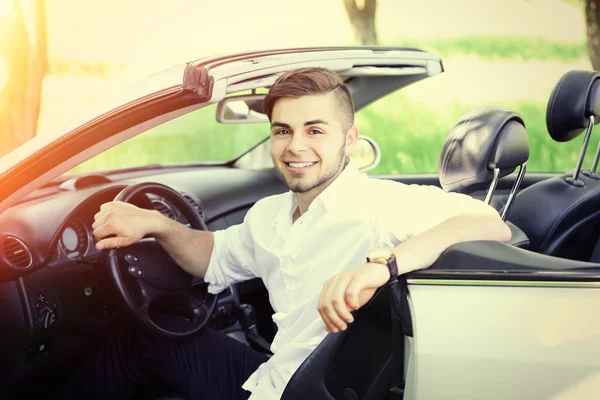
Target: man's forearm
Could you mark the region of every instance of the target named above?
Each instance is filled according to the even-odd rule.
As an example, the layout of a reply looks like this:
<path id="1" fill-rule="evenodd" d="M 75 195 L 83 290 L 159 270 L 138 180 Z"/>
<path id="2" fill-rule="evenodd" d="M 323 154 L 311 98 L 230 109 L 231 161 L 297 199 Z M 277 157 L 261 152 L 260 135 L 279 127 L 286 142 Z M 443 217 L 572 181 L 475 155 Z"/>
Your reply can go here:
<path id="1" fill-rule="evenodd" d="M 399 275 L 431 266 L 448 247 L 461 242 L 477 240 L 490 240 L 506 242 L 510 239 L 511 235 L 510 229 L 500 218 L 497 214 L 491 212 L 484 214 L 463 214 L 451 217 L 430 229 L 414 236 L 403 242 L 393 250 L 396 256 Z M 321 293 L 318 309 L 328 332 L 336 332 L 347 329 L 347 323 L 351 323 L 355 320 L 349 310 L 360 308 L 370 300 L 378 288 L 385 284 L 390 278 L 388 267 L 381 263 L 366 263 L 353 270 L 345 271 L 334 276 L 325 282 Z"/>
<path id="2" fill-rule="evenodd" d="M 412 271 L 426 268 L 433 264 L 446 249 L 455 244 L 468 241 L 479 240 L 490 240 L 506 242 L 511 238 L 510 228 L 497 215 L 489 215 L 462 214 L 451 217 L 430 229 L 412 237 L 402 243 L 393 250 L 398 262 L 399 275 Z"/>
<path id="3" fill-rule="evenodd" d="M 191 274 L 204 278 L 210 259 L 213 247 L 214 241 L 212 232 L 201 231 L 190 229 L 183 225 L 175 221 L 166 218 L 159 230 L 154 235 L 159 244 L 167 251 L 180 267 Z"/>

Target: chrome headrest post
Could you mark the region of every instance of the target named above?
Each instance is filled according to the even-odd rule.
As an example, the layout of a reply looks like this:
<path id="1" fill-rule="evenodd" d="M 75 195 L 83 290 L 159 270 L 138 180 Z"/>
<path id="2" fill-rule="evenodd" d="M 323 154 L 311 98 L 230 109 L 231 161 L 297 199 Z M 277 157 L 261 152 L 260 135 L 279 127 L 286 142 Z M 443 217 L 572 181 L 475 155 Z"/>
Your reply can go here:
<path id="1" fill-rule="evenodd" d="M 592 176 L 595 175 L 600 158 L 600 141 L 599 143 L 596 152 L 595 156 L 591 170 L 591 174 Z M 593 116 L 592 117 L 593 119 Z"/>
<path id="2" fill-rule="evenodd" d="M 581 171 L 582 165 L 584 159 L 591 135 L 594 124 L 594 115 L 590 115 L 586 134 L 580 156 L 578 162 L 577 167 L 572 178 L 573 183 L 577 183 L 579 175 Z M 592 172 L 595 171 L 595 167 L 593 167 Z M 598 163 L 595 159 L 595 165 Z"/>
<path id="3" fill-rule="evenodd" d="M 494 174 L 493 179 L 488 190 L 485 200 L 485 203 L 489 205 L 493 196 L 493 194 L 496 188 L 499 178 L 500 169 L 499 168 L 495 168 L 494 170 Z"/>
<path id="4" fill-rule="evenodd" d="M 509 195 L 506 205 L 504 207 L 501 217 L 503 221 L 506 221 L 512 204 L 515 196 L 521 184 L 526 171 L 526 163 L 523 163 L 520 167 L 520 169 L 517 177 Z"/>

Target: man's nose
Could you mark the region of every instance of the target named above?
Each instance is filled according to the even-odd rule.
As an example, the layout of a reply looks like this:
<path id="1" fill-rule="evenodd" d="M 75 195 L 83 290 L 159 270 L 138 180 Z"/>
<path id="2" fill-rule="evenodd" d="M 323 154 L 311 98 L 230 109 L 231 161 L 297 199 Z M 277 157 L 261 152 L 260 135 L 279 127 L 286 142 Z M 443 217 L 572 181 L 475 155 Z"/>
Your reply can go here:
<path id="1" fill-rule="evenodd" d="M 299 134 L 293 134 L 288 144 L 287 149 L 289 152 L 294 153 L 300 153 L 306 150 L 307 148 L 306 138 L 301 133 Z"/>

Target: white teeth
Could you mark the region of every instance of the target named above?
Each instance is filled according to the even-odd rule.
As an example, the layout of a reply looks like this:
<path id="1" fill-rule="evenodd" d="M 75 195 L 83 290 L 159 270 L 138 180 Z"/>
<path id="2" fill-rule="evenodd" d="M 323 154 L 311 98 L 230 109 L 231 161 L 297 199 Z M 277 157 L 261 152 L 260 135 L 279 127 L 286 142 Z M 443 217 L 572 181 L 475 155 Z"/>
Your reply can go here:
<path id="1" fill-rule="evenodd" d="M 287 164 L 289 165 L 293 168 L 304 168 L 312 165 L 316 163 L 313 162 L 309 163 L 291 163 L 291 162 Z"/>

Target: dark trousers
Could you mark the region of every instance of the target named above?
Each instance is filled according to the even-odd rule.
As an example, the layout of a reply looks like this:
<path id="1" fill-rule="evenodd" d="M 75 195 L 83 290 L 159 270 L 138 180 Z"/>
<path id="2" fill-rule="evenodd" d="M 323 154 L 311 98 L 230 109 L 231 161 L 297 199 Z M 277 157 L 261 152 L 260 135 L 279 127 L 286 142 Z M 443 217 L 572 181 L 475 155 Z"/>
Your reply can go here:
<path id="1" fill-rule="evenodd" d="M 268 357 L 221 333 L 208 329 L 193 339 L 182 341 L 168 341 L 150 337 L 137 330 L 129 329 L 125 331 L 108 337 L 103 343 L 98 351 L 79 368 L 66 384 L 63 392 L 58 397 L 62 399 L 128 399 L 152 379 L 163 379 L 178 395 L 188 399 L 247 399 L 251 393 L 240 388 L 245 381 Z"/>

